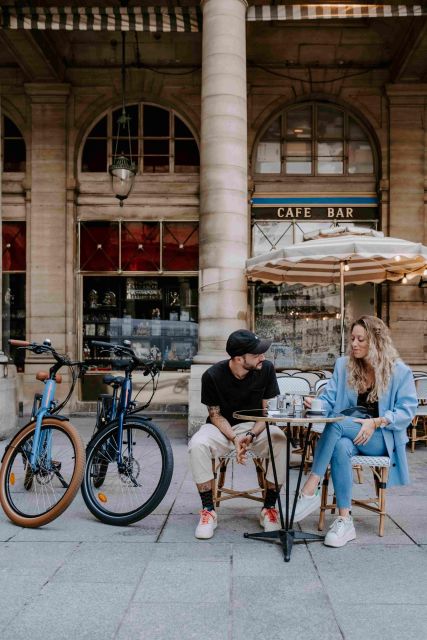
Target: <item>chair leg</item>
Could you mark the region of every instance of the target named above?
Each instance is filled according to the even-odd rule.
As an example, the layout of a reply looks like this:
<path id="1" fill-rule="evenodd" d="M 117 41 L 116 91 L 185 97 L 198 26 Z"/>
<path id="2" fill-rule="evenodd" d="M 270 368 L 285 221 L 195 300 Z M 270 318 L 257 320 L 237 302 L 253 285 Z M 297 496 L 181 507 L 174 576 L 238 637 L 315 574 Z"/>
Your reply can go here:
<path id="1" fill-rule="evenodd" d="M 415 447 L 417 431 L 417 427 L 416 424 L 417 418 L 414 418 L 412 425 L 411 434 L 411 439 L 410 437 L 411 443 L 411 452 L 414 453 L 415 451 Z"/>
<path id="2" fill-rule="evenodd" d="M 320 515 L 319 513 L 318 531 L 322 531 L 324 527 L 325 513 L 326 507 L 328 500 L 328 492 L 329 478 L 330 474 L 329 470 L 326 470 L 322 485 L 321 500 Z"/>
<path id="3" fill-rule="evenodd" d="M 379 536 L 382 537 L 384 536 L 384 531 L 386 511 L 386 488 L 389 470 L 386 466 L 380 469 L 380 481 L 378 484 L 378 496 L 380 515 L 379 532 Z"/>

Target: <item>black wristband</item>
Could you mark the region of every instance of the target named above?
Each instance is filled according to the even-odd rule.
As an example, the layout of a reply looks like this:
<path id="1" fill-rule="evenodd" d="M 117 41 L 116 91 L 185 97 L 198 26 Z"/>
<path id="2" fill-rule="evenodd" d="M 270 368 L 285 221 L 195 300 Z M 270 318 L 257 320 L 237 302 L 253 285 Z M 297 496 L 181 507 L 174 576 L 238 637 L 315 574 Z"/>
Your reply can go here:
<path id="1" fill-rule="evenodd" d="M 256 435 L 253 431 L 249 431 L 245 433 L 245 436 L 251 436 L 252 438 L 251 444 L 253 442 L 256 437 Z"/>

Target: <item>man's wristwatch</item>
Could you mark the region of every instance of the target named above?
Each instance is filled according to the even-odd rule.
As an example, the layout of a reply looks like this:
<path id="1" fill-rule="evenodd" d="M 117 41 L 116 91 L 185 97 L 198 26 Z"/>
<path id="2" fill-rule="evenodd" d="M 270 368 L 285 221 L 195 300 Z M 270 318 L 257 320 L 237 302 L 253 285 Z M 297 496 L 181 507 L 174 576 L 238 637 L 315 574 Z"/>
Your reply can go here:
<path id="1" fill-rule="evenodd" d="M 251 443 L 256 438 L 256 434 L 252 431 L 249 431 L 245 433 L 245 436 L 251 436 L 252 438 Z"/>

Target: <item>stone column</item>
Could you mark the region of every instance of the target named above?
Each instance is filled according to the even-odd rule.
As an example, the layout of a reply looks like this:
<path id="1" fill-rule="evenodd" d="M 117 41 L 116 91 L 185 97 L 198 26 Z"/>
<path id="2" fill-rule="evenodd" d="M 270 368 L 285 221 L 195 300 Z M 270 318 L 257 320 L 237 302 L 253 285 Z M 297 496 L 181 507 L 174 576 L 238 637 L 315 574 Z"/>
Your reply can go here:
<path id="1" fill-rule="evenodd" d="M 203 21 L 201 135 L 200 216 L 199 342 L 199 350 L 192 368 L 189 394 L 190 432 L 206 417 L 206 408 L 200 405 L 200 377 L 206 366 L 225 357 L 225 343 L 229 333 L 247 325 L 247 287 L 244 273 L 245 261 L 248 255 L 249 222 L 247 196 L 247 98 L 246 75 L 246 0 L 202 0 Z"/>
<path id="2" fill-rule="evenodd" d="M 407 85 L 402 84 L 387 86 L 389 102 L 390 130 L 390 167 L 389 172 L 390 194 L 390 209 L 388 235 L 418 242 L 427 243 L 426 227 L 427 205 L 426 193 L 427 189 L 427 153 L 425 128 L 427 85 Z M 426 289 L 418 287 L 419 277 L 406 284 L 390 284 L 390 327 L 394 341 L 403 359 L 409 364 L 425 364 L 425 355 L 427 351 L 427 339 L 425 329 L 427 317 L 424 301 Z"/>
<path id="3" fill-rule="evenodd" d="M 27 285 L 29 293 L 27 332 L 28 339 L 39 342 L 48 337 L 59 352 L 68 351 L 67 336 L 67 292 L 67 243 L 72 242 L 67 233 L 66 172 L 67 164 L 67 106 L 70 88 L 68 84 L 31 83 L 24 86 L 28 96 L 31 116 L 31 144 L 27 154 L 27 162 L 31 169 L 30 183 L 31 187 L 30 215 L 27 224 L 28 252 Z M 34 370 L 46 367 L 47 363 L 40 367 L 41 356 L 28 356 L 25 374 L 25 389 L 35 389 Z M 31 398 L 25 398 L 26 411 Z M 62 389 L 58 388 L 58 397 Z"/>

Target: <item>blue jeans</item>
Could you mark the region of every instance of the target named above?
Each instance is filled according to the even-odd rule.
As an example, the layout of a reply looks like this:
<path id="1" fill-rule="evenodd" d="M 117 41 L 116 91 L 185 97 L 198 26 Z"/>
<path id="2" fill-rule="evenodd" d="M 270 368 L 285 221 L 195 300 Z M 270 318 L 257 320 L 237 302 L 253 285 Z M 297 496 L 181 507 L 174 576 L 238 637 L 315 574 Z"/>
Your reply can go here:
<path id="1" fill-rule="evenodd" d="M 355 445 L 353 442 L 361 428 L 362 424 L 355 422 L 352 417 L 347 417 L 341 422 L 327 424 L 316 446 L 312 468 L 313 474 L 323 477 L 330 462 L 331 472 L 338 508 L 346 509 L 351 507 L 353 476 L 351 457 L 355 455 L 380 456 L 388 455 L 383 434 L 381 429 L 376 430 L 368 442 L 364 445 Z"/>

